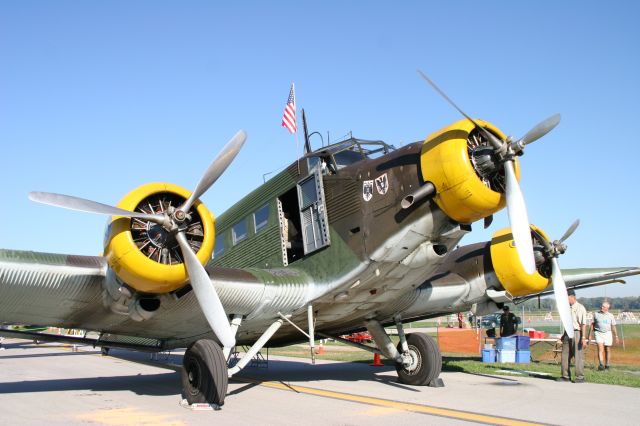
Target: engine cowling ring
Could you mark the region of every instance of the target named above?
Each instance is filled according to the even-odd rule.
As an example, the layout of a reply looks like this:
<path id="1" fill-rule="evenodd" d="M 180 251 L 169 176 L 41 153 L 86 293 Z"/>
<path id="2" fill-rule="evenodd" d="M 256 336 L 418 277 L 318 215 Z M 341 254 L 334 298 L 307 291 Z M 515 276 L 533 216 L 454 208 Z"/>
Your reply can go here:
<path id="1" fill-rule="evenodd" d="M 112 217 L 106 231 L 104 252 L 108 263 L 120 280 L 141 293 L 161 294 L 170 292 L 181 288 L 188 280 L 188 275 L 184 263 L 172 264 L 162 264 L 151 259 L 141 252 L 133 238 L 131 230 L 131 218 Z M 190 195 L 189 191 L 176 185 L 165 183 L 150 183 L 139 187 L 130 192 L 118 203 L 117 207 L 133 211 L 146 198 L 155 194 L 168 193 L 187 199 Z M 202 243 L 196 255 L 203 266 L 210 260 L 214 249 L 215 233 L 214 218 L 208 209 L 201 202 L 196 201 L 192 208 L 199 215 L 203 230 L 203 238 Z"/>
<path id="2" fill-rule="evenodd" d="M 423 181 L 432 183 L 436 189 L 435 202 L 449 217 L 460 223 L 471 223 L 495 213 L 506 206 L 506 195 L 487 186 L 478 175 L 470 158 L 468 148 L 468 139 L 470 134 L 475 128 L 474 124 L 467 119 L 463 119 L 430 135 L 423 143 L 420 158 L 421 171 Z M 482 120 L 475 120 L 482 126 L 504 140 L 505 136 L 501 131 L 491 124 Z M 514 163 L 516 175 L 519 180 L 520 175 L 518 162 L 515 158 Z"/>
<path id="3" fill-rule="evenodd" d="M 513 296 L 522 296 L 540 292 L 547 288 L 551 281 L 549 277 L 542 276 L 538 270 L 532 274 L 528 274 L 524 269 L 522 265 L 513 240 L 513 236 L 510 228 L 504 228 L 495 232 L 490 243 L 490 248 L 491 260 L 495 274 L 503 288 Z M 547 235 L 537 227 L 531 224 L 531 227 L 537 230 L 545 239 L 549 240 Z"/>

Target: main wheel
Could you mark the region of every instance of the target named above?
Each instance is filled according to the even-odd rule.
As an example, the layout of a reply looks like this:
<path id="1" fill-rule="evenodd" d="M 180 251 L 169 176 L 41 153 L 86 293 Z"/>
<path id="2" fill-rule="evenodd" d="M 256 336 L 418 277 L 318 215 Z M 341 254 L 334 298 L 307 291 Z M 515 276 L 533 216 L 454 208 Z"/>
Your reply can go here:
<path id="1" fill-rule="evenodd" d="M 416 385 L 428 385 L 431 381 L 439 376 L 442 366 L 442 358 L 438 347 L 433 338 L 421 333 L 407 334 L 408 354 L 411 360 L 410 364 L 407 367 L 402 364 L 396 364 L 396 368 L 400 382 L 405 384 Z M 398 345 L 398 351 L 402 354 L 402 348 L 400 342 Z"/>
<path id="2" fill-rule="evenodd" d="M 228 384 L 228 374 L 227 365 L 222 351 L 219 345 L 211 340 L 202 339 L 195 342 L 187 349 L 183 358 L 182 382 L 185 398 L 189 404 L 198 403 L 208 403 L 223 406 Z"/>

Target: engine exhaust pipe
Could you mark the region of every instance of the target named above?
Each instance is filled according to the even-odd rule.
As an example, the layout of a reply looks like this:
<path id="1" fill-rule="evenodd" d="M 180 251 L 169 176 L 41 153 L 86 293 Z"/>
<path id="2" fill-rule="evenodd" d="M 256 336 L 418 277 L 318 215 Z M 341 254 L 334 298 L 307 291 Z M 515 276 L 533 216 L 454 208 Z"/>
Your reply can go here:
<path id="1" fill-rule="evenodd" d="M 406 210 L 417 202 L 425 198 L 433 196 L 435 193 L 435 186 L 431 182 L 427 182 L 427 183 L 412 193 L 404 197 L 401 203 L 401 207 Z"/>

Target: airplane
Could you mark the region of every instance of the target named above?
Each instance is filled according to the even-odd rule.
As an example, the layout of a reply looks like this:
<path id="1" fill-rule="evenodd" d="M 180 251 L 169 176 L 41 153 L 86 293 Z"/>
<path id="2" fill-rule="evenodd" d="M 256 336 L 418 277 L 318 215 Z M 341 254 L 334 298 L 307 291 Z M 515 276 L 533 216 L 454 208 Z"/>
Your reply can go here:
<path id="1" fill-rule="evenodd" d="M 1 329 L 1 336 L 88 344 L 104 348 L 122 348 L 151 352 L 185 348 L 181 380 L 186 402 L 223 406 L 229 378 L 240 372 L 261 349 L 308 341 L 312 357 L 316 338 L 334 338 L 394 360 L 400 383 L 441 387 L 442 356 L 434 339 L 422 333 L 405 334 L 403 323 L 469 310 L 478 316 L 498 311 L 504 304 L 542 295 L 554 294 L 564 330 L 572 330 L 566 290 L 606 284 L 640 273 L 639 267 L 559 269 L 558 257 L 566 251 L 565 241 L 579 225 L 576 221 L 559 240 L 553 240 L 529 221 L 519 182 L 519 160 L 526 146 L 545 135 L 559 123 L 560 115 L 550 116 L 519 139 L 508 137 L 491 123 L 469 117 L 422 72 L 421 76 L 463 115 L 462 119 L 429 135 L 426 139 L 397 149 L 383 142 L 350 138 L 306 153 L 216 218 L 199 199 L 231 164 L 247 138 L 244 130 L 237 133 L 208 167 L 193 191 L 168 183 L 147 183 L 127 193 L 115 207 L 68 195 L 39 192 L 29 193 L 30 200 L 58 207 L 109 216 L 102 256 L 84 256 L 1 249 L 0 254 L 0 324 L 28 324 L 93 331 L 98 338 L 68 336 Z M 476 221 L 489 226 L 495 213 L 507 207 L 510 227 L 498 230 L 490 241 L 463 246 L 458 245 Z M 375 347 L 347 341 L 338 336 L 365 329 L 373 336 Z M 244 356 L 232 363 L 235 346 L 249 346 Z M 400 343 L 394 344 L 384 327 L 396 326 Z"/>

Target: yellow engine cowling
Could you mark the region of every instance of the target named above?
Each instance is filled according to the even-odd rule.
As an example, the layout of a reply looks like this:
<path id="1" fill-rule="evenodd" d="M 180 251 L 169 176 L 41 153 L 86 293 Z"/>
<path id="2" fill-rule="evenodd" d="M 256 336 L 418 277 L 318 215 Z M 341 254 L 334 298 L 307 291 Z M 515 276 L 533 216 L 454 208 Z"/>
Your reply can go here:
<path id="1" fill-rule="evenodd" d="M 163 264 L 146 256 L 134 241 L 132 233 L 132 219 L 120 217 L 112 217 L 106 231 L 104 246 L 104 254 L 109 265 L 121 281 L 141 293 L 161 294 L 171 292 L 184 286 L 188 279 L 186 269 L 183 263 L 169 264 Z M 127 210 L 134 211 L 143 200 L 158 194 L 166 194 L 178 196 L 183 201 L 191 195 L 189 191 L 176 185 L 164 183 L 150 183 L 137 188 L 124 196 L 117 206 Z M 202 242 L 196 254 L 200 262 L 205 266 L 213 253 L 215 237 L 214 218 L 207 208 L 197 200 L 191 210 L 197 214 L 202 224 Z"/>
<path id="2" fill-rule="evenodd" d="M 528 274 L 522 266 L 513 240 L 513 236 L 509 227 L 495 232 L 492 238 L 490 245 L 491 262 L 496 276 L 505 290 L 514 296 L 522 296 L 540 292 L 547 288 L 550 283 L 551 279 L 541 275 L 538 270 L 533 274 Z M 540 229 L 531 224 L 545 239 L 549 240 L 546 234 Z"/>
<path id="3" fill-rule="evenodd" d="M 467 143 L 470 132 L 475 128 L 474 124 L 467 119 L 463 119 L 430 135 L 423 143 L 420 158 L 423 181 L 432 183 L 436 190 L 435 202 L 449 217 L 461 223 L 471 223 L 495 213 L 505 207 L 506 201 L 504 194 L 493 190 L 484 183 L 476 172 L 470 158 Z M 487 122 L 480 120 L 475 120 L 482 126 L 504 140 L 505 136 L 494 126 Z M 518 160 L 514 160 L 517 179 L 520 177 Z"/>

